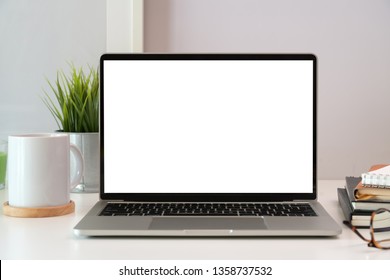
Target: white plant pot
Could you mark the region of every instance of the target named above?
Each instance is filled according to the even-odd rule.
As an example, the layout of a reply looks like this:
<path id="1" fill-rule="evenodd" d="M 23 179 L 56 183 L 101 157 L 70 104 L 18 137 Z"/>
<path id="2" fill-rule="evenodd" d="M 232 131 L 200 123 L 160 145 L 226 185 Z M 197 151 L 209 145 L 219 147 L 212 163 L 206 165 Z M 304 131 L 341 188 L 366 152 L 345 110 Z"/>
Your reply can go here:
<path id="1" fill-rule="evenodd" d="M 100 170 L 100 142 L 99 133 L 74 133 L 70 132 L 70 142 L 78 147 L 83 155 L 85 168 L 83 177 L 80 184 L 75 187 L 71 192 L 82 193 L 95 193 L 99 192 L 100 188 L 100 180 L 99 176 Z M 71 173 L 75 164 L 75 159 L 71 158 Z"/>

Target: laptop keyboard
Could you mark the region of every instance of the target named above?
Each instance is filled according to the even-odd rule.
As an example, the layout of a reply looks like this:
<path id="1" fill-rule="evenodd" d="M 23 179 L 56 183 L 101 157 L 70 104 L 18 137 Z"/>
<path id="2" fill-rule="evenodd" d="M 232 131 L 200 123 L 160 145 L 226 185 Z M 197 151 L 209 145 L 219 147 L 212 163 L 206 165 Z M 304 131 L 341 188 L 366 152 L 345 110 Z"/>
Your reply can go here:
<path id="1" fill-rule="evenodd" d="M 317 216 L 309 203 L 109 203 L 100 214 L 100 216 Z"/>

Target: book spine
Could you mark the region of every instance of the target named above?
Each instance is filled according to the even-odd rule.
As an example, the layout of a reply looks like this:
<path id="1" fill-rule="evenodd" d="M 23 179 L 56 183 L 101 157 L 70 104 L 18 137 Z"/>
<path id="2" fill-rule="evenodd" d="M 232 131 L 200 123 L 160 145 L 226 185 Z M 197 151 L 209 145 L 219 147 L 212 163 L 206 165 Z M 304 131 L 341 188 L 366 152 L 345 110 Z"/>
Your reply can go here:
<path id="1" fill-rule="evenodd" d="M 350 201 L 352 202 L 355 201 L 355 193 L 354 195 L 355 189 L 356 187 L 361 180 L 361 177 L 346 177 L 346 187 L 345 187 Z"/>
<path id="2" fill-rule="evenodd" d="M 352 212 L 353 210 L 349 202 L 348 198 L 346 194 L 346 190 L 342 188 L 338 188 L 337 191 L 338 198 L 339 204 L 341 208 L 345 218 L 347 221 L 351 221 L 352 216 Z"/>
<path id="3" fill-rule="evenodd" d="M 390 175 L 384 174 L 377 174 L 363 173 L 362 176 L 362 184 L 364 187 L 381 188 L 390 188 Z"/>

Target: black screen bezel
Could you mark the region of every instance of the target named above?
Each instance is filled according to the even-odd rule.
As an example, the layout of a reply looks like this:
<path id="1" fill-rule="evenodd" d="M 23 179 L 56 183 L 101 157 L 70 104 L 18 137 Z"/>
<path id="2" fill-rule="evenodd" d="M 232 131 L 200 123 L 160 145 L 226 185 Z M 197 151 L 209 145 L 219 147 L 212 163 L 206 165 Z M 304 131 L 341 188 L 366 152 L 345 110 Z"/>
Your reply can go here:
<path id="1" fill-rule="evenodd" d="M 317 59 L 315 55 L 311 54 L 211 54 L 158 54 L 152 53 L 120 54 L 103 54 L 100 59 L 100 144 L 101 148 L 100 153 L 100 198 L 103 200 L 116 200 L 150 202 L 244 202 L 249 201 L 253 202 L 276 201 L 313 200 L 317 198 L 317 99 Z M 313 186 L 312 193 L 105 193 L 104 176 L 104 78 L 104 61 L 110 60 L 308 60 L 313 62 Z"/>

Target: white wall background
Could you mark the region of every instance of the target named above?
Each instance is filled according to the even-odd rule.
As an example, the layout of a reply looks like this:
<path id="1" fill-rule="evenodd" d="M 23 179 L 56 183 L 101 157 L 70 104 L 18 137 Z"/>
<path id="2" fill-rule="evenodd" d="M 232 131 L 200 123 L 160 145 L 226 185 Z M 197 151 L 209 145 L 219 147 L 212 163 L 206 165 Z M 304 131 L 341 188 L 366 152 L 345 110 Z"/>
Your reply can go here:
<path id="1" fill-rule="evenodd" d="M 77 68 L 82 66 L 86 71 L 89 65 L 94 67 L 98 66 L 100 56 L 106 49 L 106 0 L 4 0 L 0 0 L 0 138 L 6 138 L 8 134 L 31 132 L 51 132 L 58 128 L 52 116 L 41 100 L 43 89 L 49 90 L 45 79 L 54 80 L 58 69 L 69 70 L 68 62 L 73 62 Z"/>
<path id="2" fill-rule="evenodd" d="M 306 52 L 315 53 L 319 60 L 318 83 L 319 105 L 318 135 L 319 159 L 319 178 L 342 179 L 347 175 L 359 175 L 374 163 L 390 163 L 390 1 L 384 0 L 293 0 L 158 0 L 145 0 L 145 36 L 144 47 L 146 52 Z"/>
<path id="3" fill-rule="evenodd" d="M 342 178 L 346 175 L 357 175 L 364 171 L 373 163 L 390 162 L 390 131 L 388 123 L 390 119 L 390 0 L 294 0 L 145 0 L 145 33 L 144 50 L 151 52 L 313 52 L 319 57 L 319 178 Z M 68 70 L 67 62 L 72 61 L 77 66 L 97 65 L 100 54 L 106 51 L 106 0 L 0 0 L 0 137 L 5 138 L 8 134 L 40 131 L 49 132 L 57 128 L 53 118 L 40 99 L 47 86 L 45 78 L 53 80 L 58 69 Z"/>

